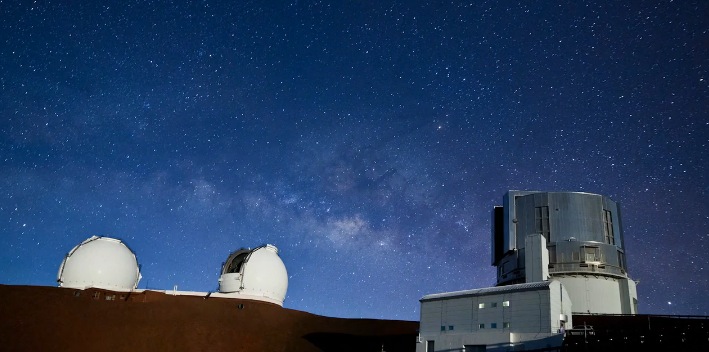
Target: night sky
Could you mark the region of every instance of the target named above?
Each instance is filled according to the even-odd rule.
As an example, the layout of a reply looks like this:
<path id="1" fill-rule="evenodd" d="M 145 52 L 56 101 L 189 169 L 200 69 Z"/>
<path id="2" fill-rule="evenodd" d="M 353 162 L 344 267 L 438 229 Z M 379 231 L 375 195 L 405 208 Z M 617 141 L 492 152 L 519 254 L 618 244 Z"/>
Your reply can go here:
<path id="1" fill-rule="evenodd" d="M 120 238 L 135 252 L 143 270 L 139 288 L 215 291 L 222 262 L 236 249 L 269 243 L 278 247 L 290 277 L 285 307 L 327 316 L 419 320 L 419 299 L 425 294 L 494 286 L 496 269 L 490 265 L 490 212 L 508 190 L 581 191 L 605 195 L 621 204 L 629 277 L 638 281 L 639 310 L 642 314 L 709 315 L 708 281 L 709 223 L 709 1 L 432 2 L 410 1 L 174 1 L 0 1 L 0 284 L 55 286 L 60 263 L 70 249 L 92 235 Z"/>

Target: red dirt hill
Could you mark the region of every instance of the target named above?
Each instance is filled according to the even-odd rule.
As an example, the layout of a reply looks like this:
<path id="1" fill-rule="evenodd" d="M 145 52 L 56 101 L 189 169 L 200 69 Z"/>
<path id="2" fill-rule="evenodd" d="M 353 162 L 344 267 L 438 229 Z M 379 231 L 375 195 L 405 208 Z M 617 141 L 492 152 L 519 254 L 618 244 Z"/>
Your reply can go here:
<path id="1" fill-rule="evenodd" d="M 376 351 L 399 352 L 415 350 L 415 340 L 419 323 L 414 321 L 333 318 L 285 308 L 269 303 L 249 300 L 187 296 L 176 296 L 159 292 L 124 293 L 98 289 L 78 290 L 54 287 L 0 285 L 0 345 L 3 351 L 204 351 L 285 351 L 289 352 L 332 351 Z"/>

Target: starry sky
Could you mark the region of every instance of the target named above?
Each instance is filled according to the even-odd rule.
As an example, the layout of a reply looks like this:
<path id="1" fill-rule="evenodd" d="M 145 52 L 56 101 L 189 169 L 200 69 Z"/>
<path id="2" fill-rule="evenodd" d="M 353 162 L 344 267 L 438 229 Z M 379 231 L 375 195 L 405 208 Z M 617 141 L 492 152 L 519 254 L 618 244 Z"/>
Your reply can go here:
<path id="1" fill-rule="evenodd" d="M 138 288 L 215 291 L 222 263 L 233 250 L 270 243 L 277 247 L 290 275 L 285 307 L 333 317 L 419 320 L 419 299 L 425 294 L 494 286 L 496 269 L 490 265 L 490 212 L 508 190 L 579 191 L 602 194 L 621 204 L 630 278 L 638 281 L 639 310 L 643 314 L 709 315 L 707 253 L 709 249 L 709 191 L 707 155 L 709 130 L 709 1 L 468 1 L 0 1 L 0 284 L 55 286 L 59 264 L 71 248 L 92 235 L 121 238 L 137 255 L 143 277 Z"/>

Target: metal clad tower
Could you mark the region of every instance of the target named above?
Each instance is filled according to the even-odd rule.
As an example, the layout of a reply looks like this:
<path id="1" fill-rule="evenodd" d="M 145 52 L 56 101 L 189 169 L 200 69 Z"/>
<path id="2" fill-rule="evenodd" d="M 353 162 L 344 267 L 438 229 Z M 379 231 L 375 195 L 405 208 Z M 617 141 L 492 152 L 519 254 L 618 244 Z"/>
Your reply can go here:
<path id="1" fill-rule="evenodd" d="M 637 300 L 636 283 L 627 276 L 620 209 L 617 203 L 602 195 L 574 192 L 509 191 L 505 194 L 502 205 L 494 208 L 492 214 L 492 265 L 497 267 L 497 286 L 552 279 L 562 282 L 568 291 L 573 303 L 572 308 L 575 313 L 637 314 Z"/>

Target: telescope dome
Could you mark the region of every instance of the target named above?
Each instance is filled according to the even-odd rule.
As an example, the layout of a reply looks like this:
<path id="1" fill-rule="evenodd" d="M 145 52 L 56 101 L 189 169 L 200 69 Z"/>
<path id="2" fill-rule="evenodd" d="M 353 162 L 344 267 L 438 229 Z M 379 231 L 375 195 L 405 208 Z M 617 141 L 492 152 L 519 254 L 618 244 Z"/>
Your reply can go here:
<path id="1" fill-rule="evenodd" d="M 282 305 L 286 295 L 288 284 L 288 277 L 286 268 L 278 254 L 278 250 L 275 246 L 267 244 L 253 249 L 243 248 L 231 253 L 226 262 L 224 263 L 219 281 L 219 292 L 224 293 L 238 293 L 242 295 L 265 299 Z"/>
<path id="2" fill-rule="evenodd" d="M 106 237 L 92 236 L 73 248 L 65 257 L 60 266 L 57 279 L 60 287 L 83 289 L 91 287 L 120 291 L 129 291 L 136 288 L 141 277 L 137 260 L 135 254 L 121 241 L 117 239 Z"/>

